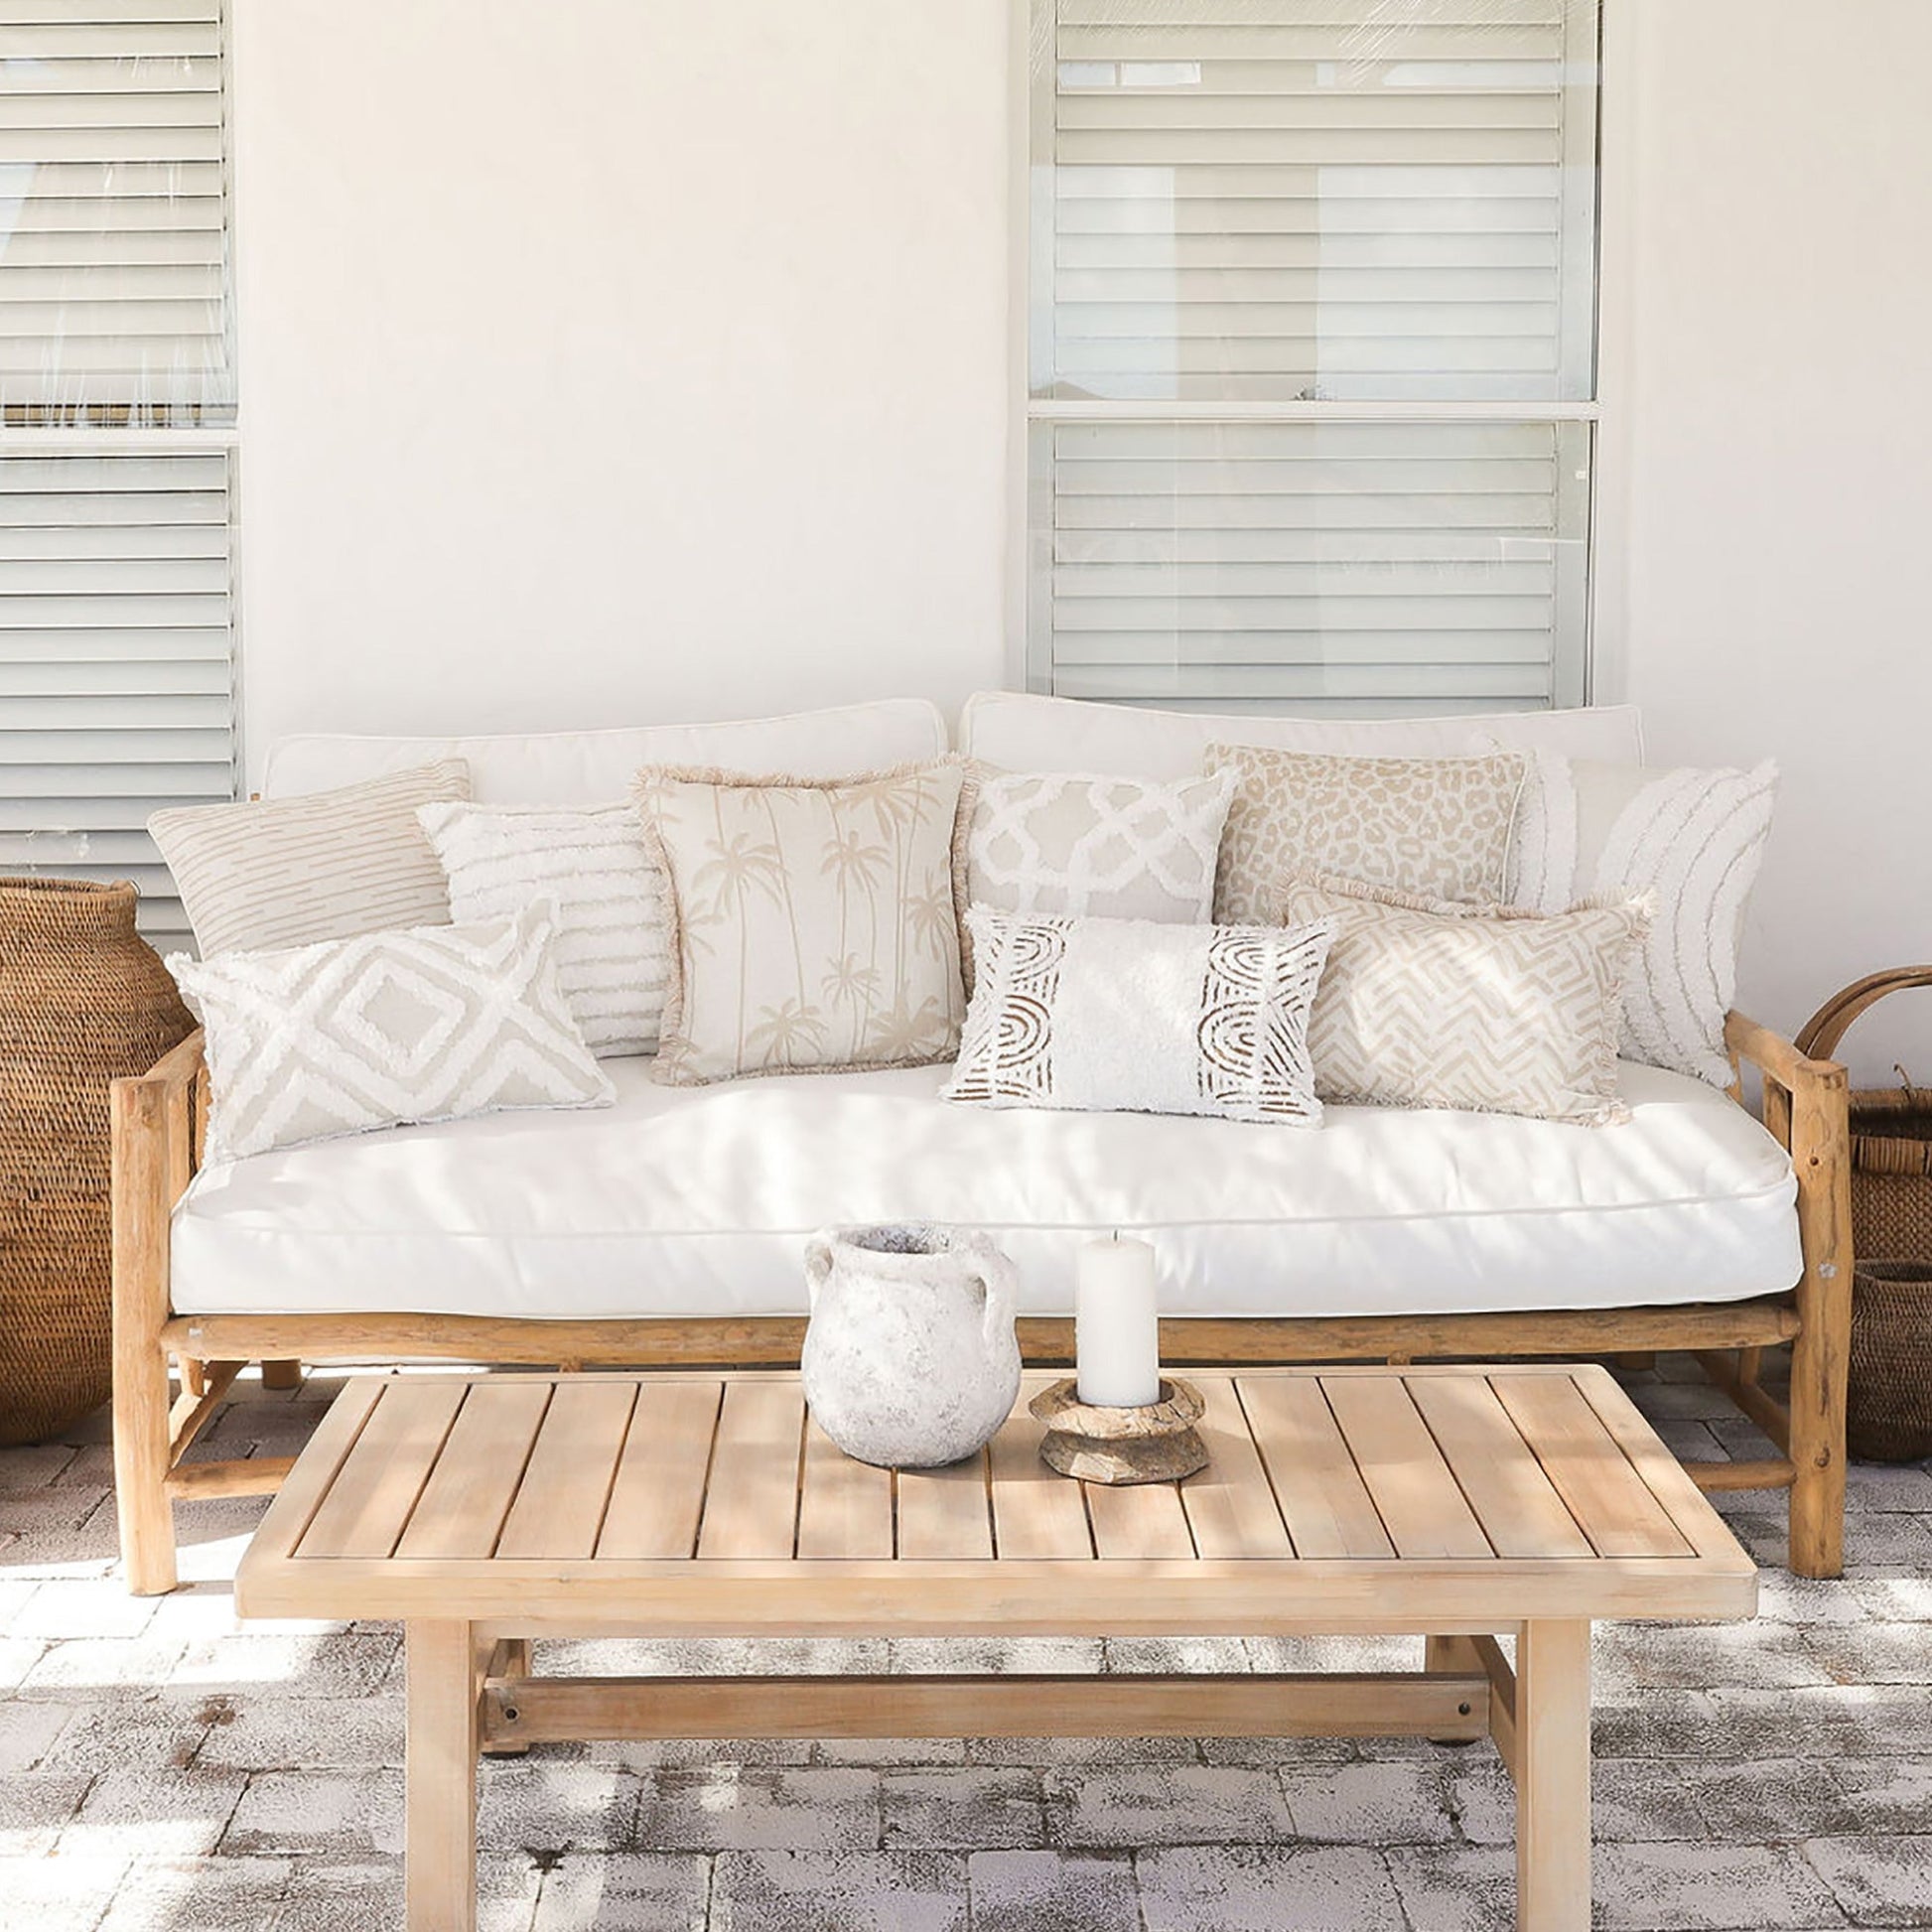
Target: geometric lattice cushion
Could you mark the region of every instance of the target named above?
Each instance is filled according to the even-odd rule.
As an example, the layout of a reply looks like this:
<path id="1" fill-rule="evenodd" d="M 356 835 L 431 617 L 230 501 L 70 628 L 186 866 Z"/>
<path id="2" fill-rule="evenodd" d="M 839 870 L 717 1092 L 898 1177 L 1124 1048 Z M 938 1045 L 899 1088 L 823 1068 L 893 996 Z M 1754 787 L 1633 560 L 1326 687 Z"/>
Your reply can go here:
<path id="1" fill-rule="evenodd" d="M 210 1160 L 229 1160 L 309 1141 L 406 1123 L 451 1120 L 498 1109 L 609 1106 L 615 1091 L 584 1043 L 559 991 L 554 960 L 556 913 L 543 902 L 511 917 L 470 926 L 440 926 L 362 935 L 280 952 L 230 953 L 204 962 L 179 954 L 167 962 L 205 1026 L 212 1100 L 207 1152 Z"/>
<path id="2" fill-rule="evenodd" d="M 452 917 L 462 923 L 509 915 L 540 897 L 552 900 L 559 920 L 557 966 L 564 997 L 590 1047 L 600 1058 L 656 1051 L 668 972 L 668 937 L 662 873 L 647 855 L 638 816 L 628 804 L 602 808 L 510 807 L 451 802 L 420 807 L 417 815 L 447 875 Z"/>
<path id="3" fill-rule="evenodd" d="M 974 906 L 967 914 L 979 970 L 955 1071 L 944 1097 L 980 1105 L 1208 1116 L 1261 1123 L 1319 1125 L 1321 1114 L 1310 1065 L 1309 1017 L 1333 927 L 1322 921 L 1291 929 L 1171 924 L 1099 918 L 1017 917 Z"/>
<path id="4" fill-rule="evenodd" d="M 967 896 L 969 902 L 1020 915 L 1092 916 L 1199 925 L 1211 919 L 1217 856 L 1235 780 L 1231 771 L 1172 783 L 1057 773 L 997 773 L 982 777 L 967 839 Z M 974 983 L 968 960 L 967 988 Z"/>
<path id="5" fill-rule="evenodd" d="M 1515 753 L 1433 759 L 1328 757 L 1214 744 L 1206 751 L 1204 769 L 1231 768 L 1238 777 L 1221 848 L 1214 916 L 1227 923 L 1263 919 L 1262 895 L 1275 881 L 1295 871 L 1350 878 L 1397 892 L 1473 904 L 1494 903 L 1503 897 L 1511 827 L 1524 780 L 1525 759 Z"/>
<path id="6" fill-rule="evenodd" d="M 1723 1034 L 1735 993 L 1738 953 L 1747 905 L 1769 836 L 1778 777 L 1776 764 L 1767 761 L 1751 769 L 1651 768 L 1577 760 L 1541 752 L 1532 759 L 1511 859 L 1509 900 L 1545 912 L 1584 897 L 1655 895 L 1657 913 L 1643 951 L 1625 980 L 1623 1055 L 1727 1087 L 1733 1076 Z"/>
<path id="7" fill-rule="evenodd" d="M 1310 1027 L 1316 1087 L 1324 1100 L 1503 1113 L 1594 1125 L 1625 1119 L 1616 1088 L 1621 985 L 1649 926 L 1648 900 L 1588 902 L 1554 915 L 1422 899 L 1331 878 L 1290 877 L 1269 894 L 1270 908 L 1285 923 L 1329 920 L 1336 933 Z"/>
<path id="8" fill-rule="evenodd" d="M 1141 918 L 1170 923 L 1204 923 L 1210 917 L 1216 856 L 1233 786 L 1232 773 L 1169 783 L 1057 773 L 991 775 L 981 780 L 968 842 L 969 899 L 997 910 L 1033 915 Z"/>

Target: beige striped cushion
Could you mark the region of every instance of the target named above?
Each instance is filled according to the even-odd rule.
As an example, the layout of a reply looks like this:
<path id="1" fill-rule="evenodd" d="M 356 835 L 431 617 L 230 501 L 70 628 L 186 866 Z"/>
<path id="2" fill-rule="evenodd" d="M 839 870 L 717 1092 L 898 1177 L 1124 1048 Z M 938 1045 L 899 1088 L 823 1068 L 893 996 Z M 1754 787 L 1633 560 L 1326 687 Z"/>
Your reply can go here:
<path id="1" fill-rule="evenodd" d="M 468 798 L 469 773 L 466 761 L 454 758 L 343 789 L 275 801 L 177 808 L 156 813 L 148 828 L 170 867 L 204 957 L 234 950 L 279 950 L 375 931 L 448 923 L 451 911 L 444 873 L 415 813 L 424 804 Z"/>

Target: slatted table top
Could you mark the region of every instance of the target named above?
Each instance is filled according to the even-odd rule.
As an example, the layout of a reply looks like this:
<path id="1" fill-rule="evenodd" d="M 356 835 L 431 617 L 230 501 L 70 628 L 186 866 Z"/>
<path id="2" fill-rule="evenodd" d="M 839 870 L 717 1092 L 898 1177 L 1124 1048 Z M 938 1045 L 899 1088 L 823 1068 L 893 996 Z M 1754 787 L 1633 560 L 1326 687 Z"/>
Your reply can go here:
<path id="1" fill-rule="evenodd" d="M 1742 1616 L 1755 1609 L 1755 1572 L 1740 1548 L 1606 1371 L 1596 1367 L 1259 1369 L 1197 1376 L 1211 1465 L 1182 1483 L 1118 1489 L 1074 1482 L 1045 1468 L 1026 1403 L 1044 1378 L 1031 1375 L 1012 1419 L 981 1456 L 946 1470 L 890 1472 L 850 1461 L 815 1428 L 795 1374 L 401 1375 L 358 1378 L 346 1386 L 266 1516 L 237 1576 L 237 1607 L 253 1615 L 445 1616 L 725 1634 L 1261 1632 L 1299 1627 L 1485 1629 L 1530 1616 Z"/>

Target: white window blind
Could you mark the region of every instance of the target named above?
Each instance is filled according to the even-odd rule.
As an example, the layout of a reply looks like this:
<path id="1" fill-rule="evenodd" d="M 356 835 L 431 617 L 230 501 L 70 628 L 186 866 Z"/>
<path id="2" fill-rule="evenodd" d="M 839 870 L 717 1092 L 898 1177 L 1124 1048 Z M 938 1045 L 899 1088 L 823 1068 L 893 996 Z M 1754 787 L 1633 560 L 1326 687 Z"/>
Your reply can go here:
<path id="1" fill-rule="evenodd" d="M 135 881 L 142 889 L 141 926 L 159 945 L 186 940 L 188 928 L 171 881 L 143 828 L 159 805 L 231 798 L 235 777 L 231 596 L 233 360 L 230 329 L 224 20 L 220 0 L 0 0 L 0 871 Z"/>
<path id="2" fill-rule="evenodd" d="M 1552 705 L 1585 697 L 1593 366 L 1597 17 L 1594 0 L 1037 0 L 1034 55 L 1031 680 L 1038 688 L 1132 701 L 1389 711 Z"/>
<path id="3" fill-rule="evenodd" d="M 222 21 L 219 0 L 0 0 L 0 400 L 11 423 L 227 421 L 235 402 L 228 321 Z"/>
<path id="4" fill-rule="evenodd" d="M 229 644 L 229 458 L 219 452 L 205 455 L 9 457 L 0 471 L 0 871 L 135 881 L 143 893 L 143 929 L 158 943 L 187 936 L 173 885 L 143 829 L 150 814 L 165 805 L 230 798 L 233 790 L 232 679 Z"/>

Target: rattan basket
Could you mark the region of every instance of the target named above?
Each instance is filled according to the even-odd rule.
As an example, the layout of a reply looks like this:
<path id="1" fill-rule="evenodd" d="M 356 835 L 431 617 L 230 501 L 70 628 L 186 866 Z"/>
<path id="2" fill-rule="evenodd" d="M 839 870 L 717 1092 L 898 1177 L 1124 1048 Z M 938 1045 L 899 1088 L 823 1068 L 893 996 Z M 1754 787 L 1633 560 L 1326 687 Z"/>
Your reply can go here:
<path id="1" fill-rule="evenodd" d="M 135 933 L 136 889 L 131 885 L 0 878 L 0 1447 L 40 1440 L 83 1416 L 109 1394 L 109 1085 L 115 1076 L 142 1072 L 194 1026 L 164 964 Z"/>
<path id="2" fill-rule="evenodd" d="M 1853 1232 L 1855 1271 L 1848 1447 L 1852 1455 L 1868 1460 L 1913 1460 L 1932 1455 L 1932 1089 L 1914 1087 L 1902 1071 L 1898 1087 L 1857 1090 L 1851 1094 Z M 1831 1058 L 1853 1023 L 1893 991 L 1932 986 L 1932 965 L 1883 972 L 1852 985 L 1830 1000 L 1797 1035 L 1798 1047 L 1812 1057 Z"/>

